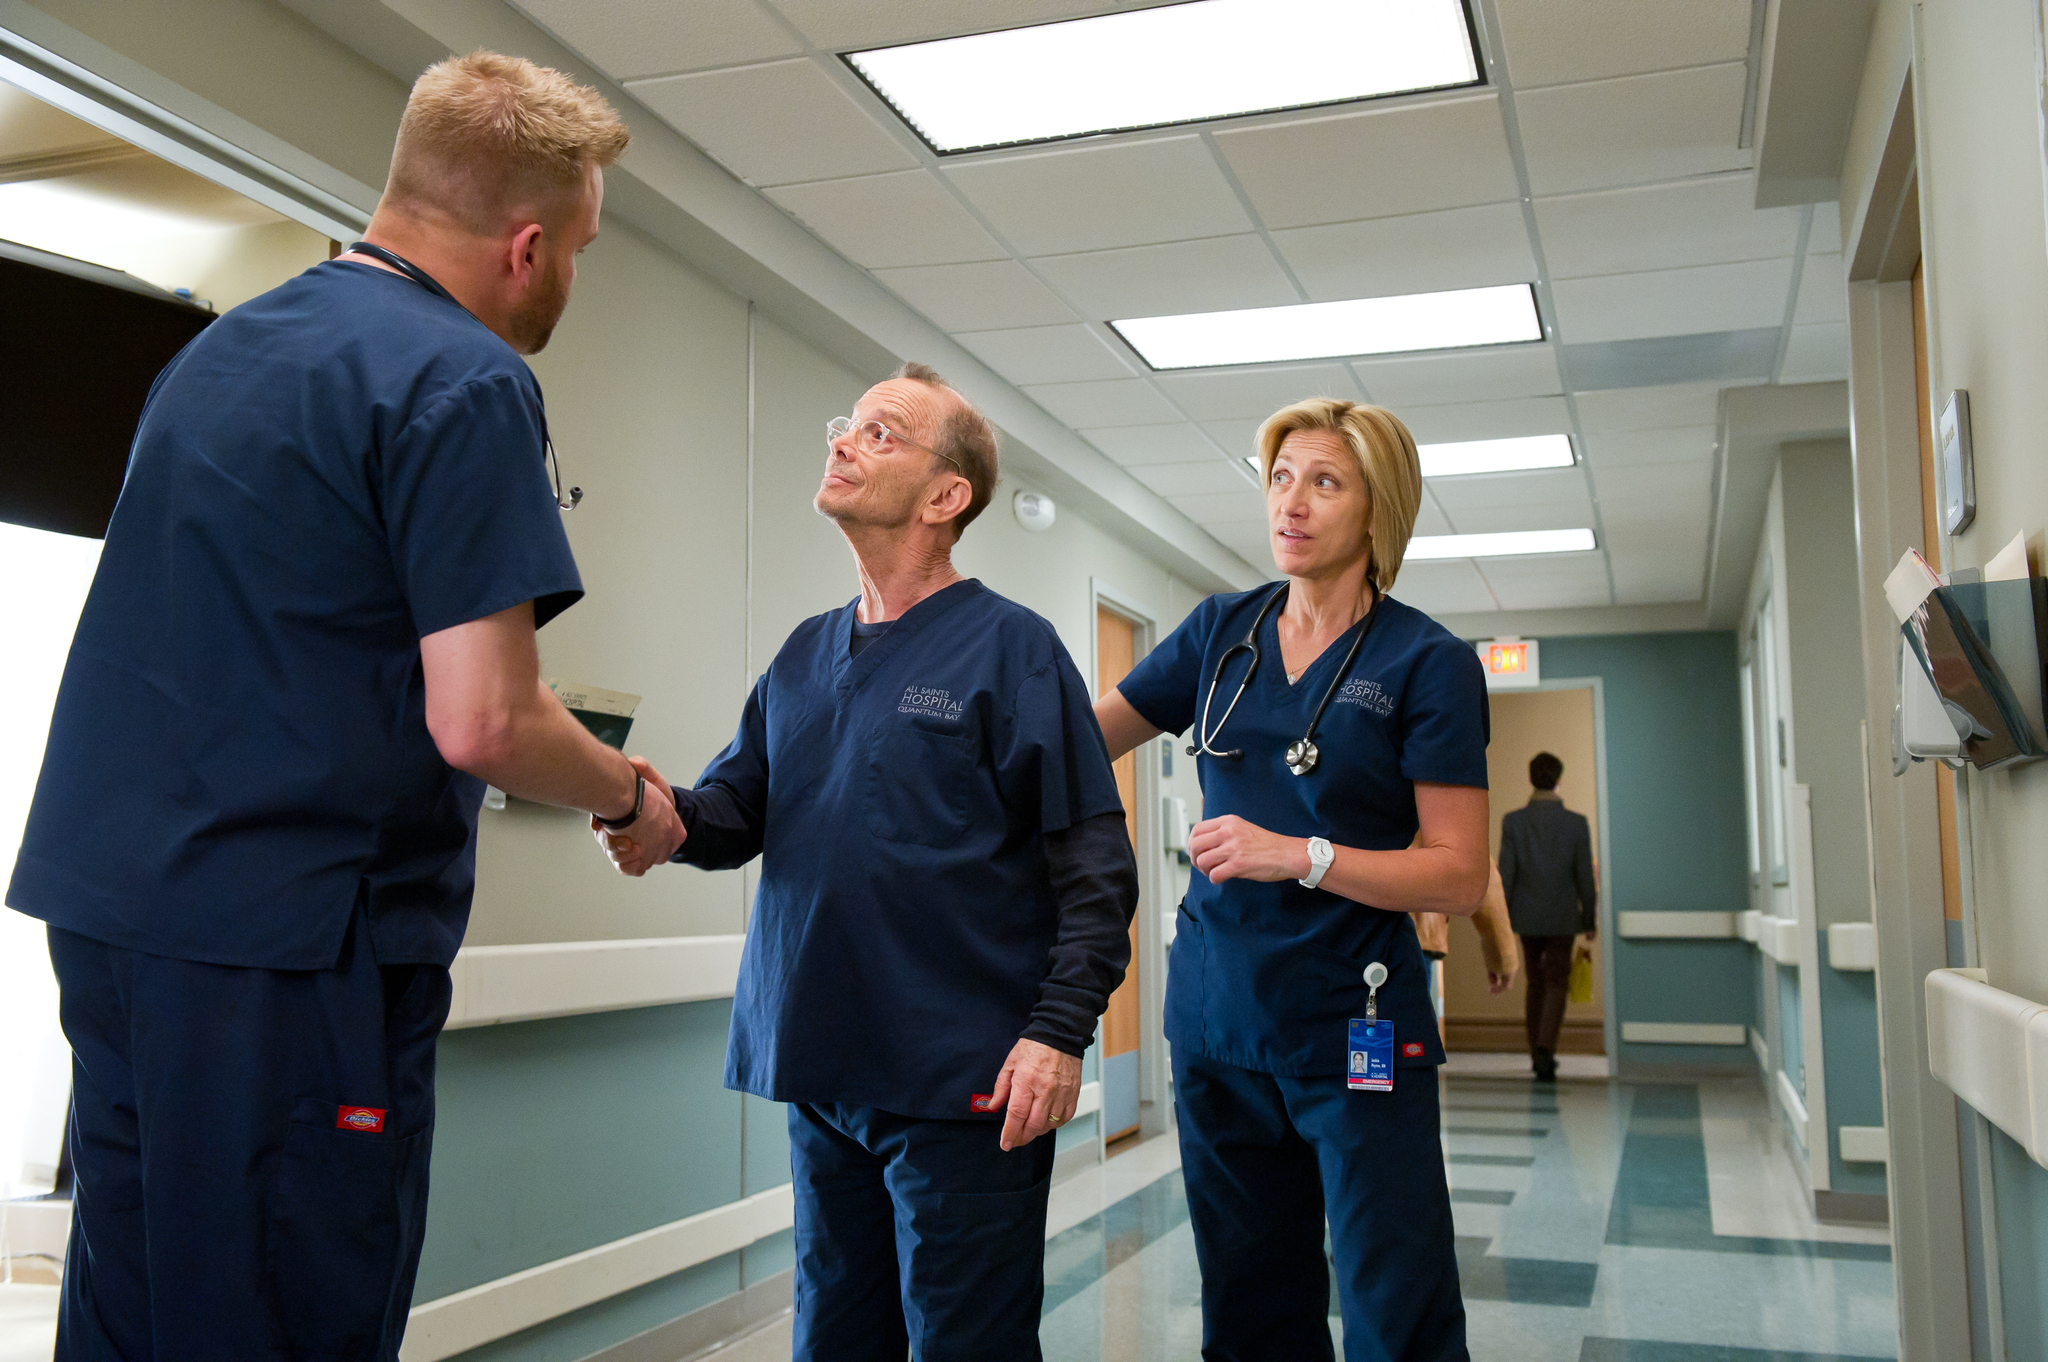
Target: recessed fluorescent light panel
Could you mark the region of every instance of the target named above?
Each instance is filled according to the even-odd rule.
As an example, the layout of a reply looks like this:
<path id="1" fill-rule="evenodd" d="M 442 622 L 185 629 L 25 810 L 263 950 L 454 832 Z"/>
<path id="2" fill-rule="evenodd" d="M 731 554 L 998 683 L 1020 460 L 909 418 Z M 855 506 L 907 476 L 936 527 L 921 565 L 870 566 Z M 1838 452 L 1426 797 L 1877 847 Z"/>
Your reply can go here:
<path id="1" fill-rule="evenodd" d="M 1147 9 L 845 54 L 845 60 L 940 155 L 1480 84 L 1480 67 L 1463 0 L 1194 0 Z"/>
<path id="2" fill-rule="evenodd" d="M 1404 557 L 1408 561 L 1548 554 L 1586 551 L 1596 548 L 1594 532 L 1589 529 L 1580 529 L 1418 536 L 1409 541 Z"/>
<path id="3" fill-rule="evenodd" d="M 1423 444 L 1417 447 L 1424 478 L 1449 477 L 1568 467 L 1575 463 L 1570 437 L 1562 434 L 1463 442 Z"/>
<path id="4" fill-rule="evenodd" d="M 1497 345 L 1542 340 L 1543 333 L 1531 285 L 1515 285 L 1432 293 L 1112 321 L 1111 325 L 1155 371 Z"/>

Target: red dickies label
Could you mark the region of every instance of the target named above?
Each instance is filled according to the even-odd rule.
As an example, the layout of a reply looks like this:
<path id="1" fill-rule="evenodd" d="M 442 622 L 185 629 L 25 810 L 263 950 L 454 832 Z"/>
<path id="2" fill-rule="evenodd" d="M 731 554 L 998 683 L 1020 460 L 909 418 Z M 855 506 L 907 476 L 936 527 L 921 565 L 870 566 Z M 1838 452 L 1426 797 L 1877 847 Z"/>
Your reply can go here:
<path id="1" fill-rule="evenodd" d="M 342 1106 L 338 1108 L 337 1128 L 366 1133 L 383 1133 L 387 1109 L 348 1106 Z"/>
<path id="2" fill-rule="evenodd" d="M 970 1110 L 977 1113 L 986 1113 L 995 1109 L 995 1104 L 993 1096 L 989 1094 L 973 1094 L 970 1098 Z"/>
<path id="3" fill-rule="evenodd" d="M 1407 1042 L 1402 1047 L 1403 1057 L 1418 1057 L 1424 1054 L 1424 1045 L 1417 1042 Z"/>

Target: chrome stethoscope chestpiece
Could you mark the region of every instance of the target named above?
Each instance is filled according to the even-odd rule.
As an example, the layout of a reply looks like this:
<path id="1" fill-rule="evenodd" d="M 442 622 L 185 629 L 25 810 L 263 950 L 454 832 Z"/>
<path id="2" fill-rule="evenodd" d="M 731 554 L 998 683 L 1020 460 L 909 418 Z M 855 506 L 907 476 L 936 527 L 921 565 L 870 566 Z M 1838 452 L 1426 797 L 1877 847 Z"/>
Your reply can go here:
<path id="1" fill-rule="evenodd" d="M 1212 745 L 1242 699 L 1260 662 L 1258 635 L 1268 615 L 1286 594 L 1285 583 L 1264 602 L 1243 640 L 1228 647 L 1218 659 L 1212 673 L 1210 689 L 1196 728 L 1198 743 L 1186 746 L 1187 756 L 1207 755 L 1215 758 L 1236 759 L 1244 756 L 1242 749 L 1218 750 Z M 1312 738 L 1326 709 L 1342 684 L 1380 613 L 1376 591 L 1374 604 L 1334 676 L 1326 688 L 1303 737 L 1287 748 L 1282 759 L 1289 771 L 1298 778 L 1312 773 L 1319 766 L 1319 750 Z M 1240 651 L 1248 655 L 1248 664 L 1221 721 L 1211 728 L 1210 716 L 1217 690 L 1230 660 Z"/>
<path id="2" fill-rule="evenodd" d="M 1315 743 L 1307 739 L 1297 741 L 1288 748 L 1284 756 L 1284 763 L 1293 775 L 1304 776 L 1315 770 L 1319 760 L 1319 751 Z"/>

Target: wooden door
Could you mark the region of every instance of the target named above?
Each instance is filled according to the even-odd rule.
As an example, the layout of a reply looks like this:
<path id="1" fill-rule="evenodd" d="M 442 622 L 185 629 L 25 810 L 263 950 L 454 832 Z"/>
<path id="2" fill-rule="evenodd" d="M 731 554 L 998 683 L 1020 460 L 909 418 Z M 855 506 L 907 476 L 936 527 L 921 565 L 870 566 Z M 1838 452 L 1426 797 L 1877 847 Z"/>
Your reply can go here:
<path id="1" fill-rule="evenodd" d="M 1123 982 L 1110 997 L 1103 1020 L 1101 1074 L 1105 1138 L 1113 1140 L 1138 1129 L 1138 1053 L 1140 1042 L 1138 929 L 1134 919 L 1131 929 L 1131 963 Z M 1137 625 L 1107 609 L 1098 607 L 1096 625 L 1097 696 L 1107 694 L 1131 671 L 1136 659 Z M 1123 755 L 1113 763 L 1114 776 L 1126 816 L 1127 832 L 1136 846 L 1136 751 Z"/>
<path id="2" fill-rule="evenodd" d="M 1911 278 L 1923 534 L 1922 551 L 1930 567 L 1939 573 L 1943 568 L 1943 534 L 1936 473 L 1932 399 L 1924 282 L 1921 262 L 1916 262 Z M 1950 921 L 1961 921 L 1958 838 L 1954 772 L 1938 761 L 1934 763 L 1937 792 L 1937 810 L 1944 917 Z"/>

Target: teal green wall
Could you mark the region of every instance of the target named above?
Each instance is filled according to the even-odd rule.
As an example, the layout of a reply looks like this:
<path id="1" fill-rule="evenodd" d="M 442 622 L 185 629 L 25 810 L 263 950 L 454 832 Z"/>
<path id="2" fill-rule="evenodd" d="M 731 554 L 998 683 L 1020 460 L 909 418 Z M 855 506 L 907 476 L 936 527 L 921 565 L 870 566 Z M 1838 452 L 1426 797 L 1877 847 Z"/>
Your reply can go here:
<path id="1" fill-rule="evenodd" d="M 2012 1362 L 2048 1362 L 2048 1170 L 2033 1162 L 2021 1145 L 1994 1127 L 1989 1130 L 1997 1223 L 2000 1285 L 2003 1303 L 2007 1358 Z"/>
<path id="2" fill-rule="evenodd" d="M 1613 911 L 1744 911 L 1748 906 L 1738 662 L 1733 632 L 1699 632 L 1552 638 L 1541 639 L 1540 664 L 1545 679 L 1600 677 L 1604 681 L 1608 879 Z M 1751 1024 L 1755 1007 L 1750 949 L 1743 941 L 1612 940 L 1606 943 L 1614 962 L 1614 1009 L 1627 1021 Z M 1677 1063 L 1748 1068 L 1751 1055 L 1733 1047 L 1624 1044 L 1617 1059 L 1621 1066 Z"/>

